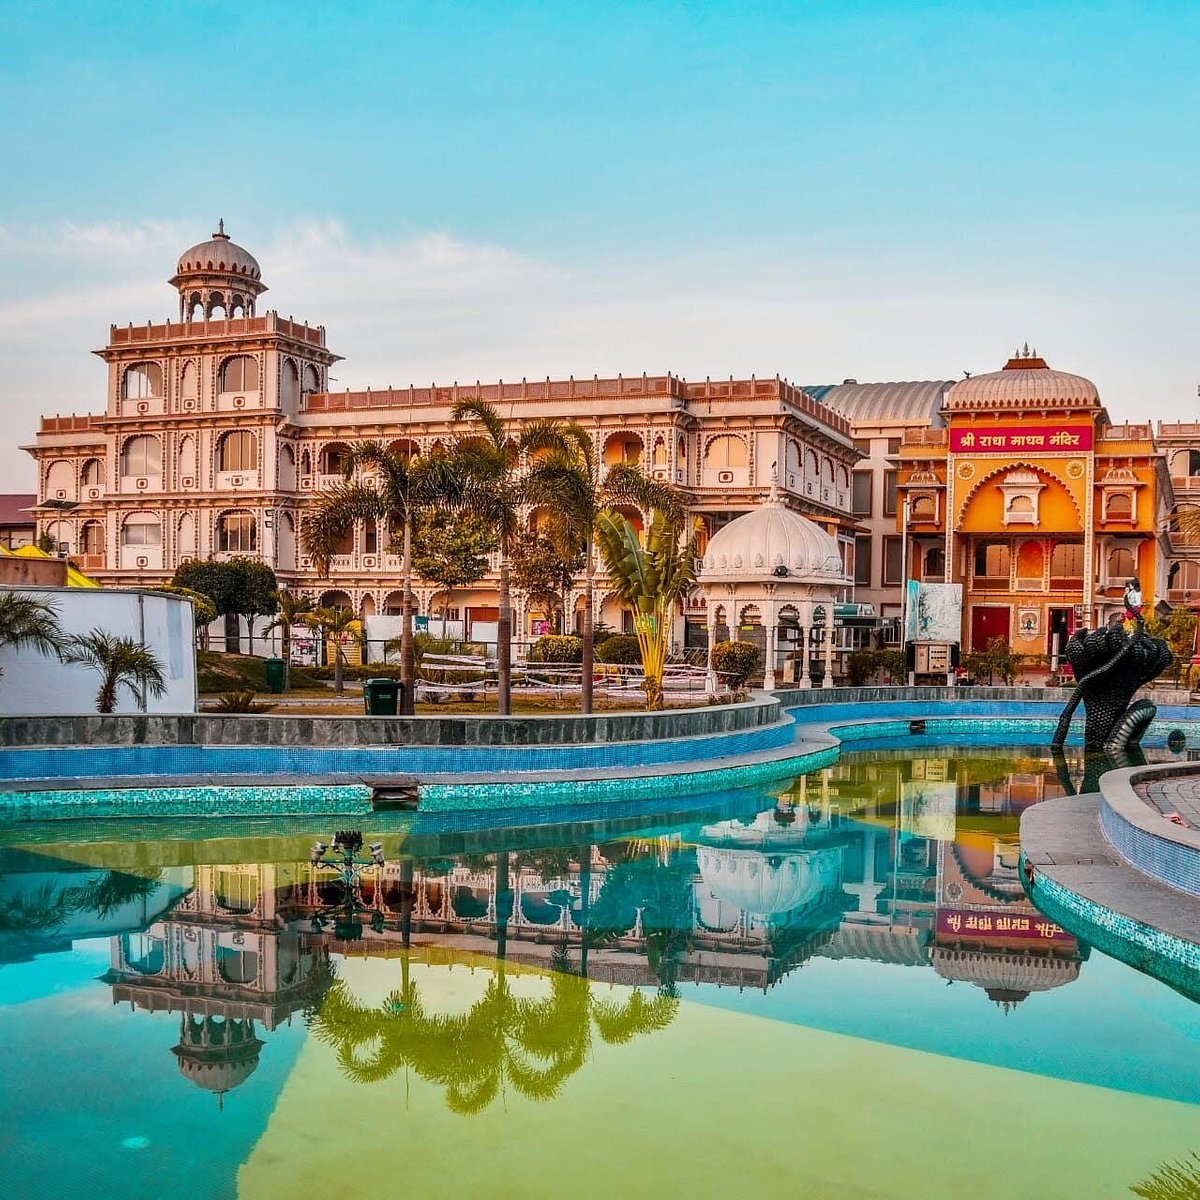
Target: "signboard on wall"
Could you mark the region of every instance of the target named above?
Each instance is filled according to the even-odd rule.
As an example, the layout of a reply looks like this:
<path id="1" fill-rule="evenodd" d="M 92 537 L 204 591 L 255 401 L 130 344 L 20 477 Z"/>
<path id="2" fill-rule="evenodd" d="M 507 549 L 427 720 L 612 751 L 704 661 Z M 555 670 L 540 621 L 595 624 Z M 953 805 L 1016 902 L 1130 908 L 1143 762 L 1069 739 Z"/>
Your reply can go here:
<path id="1" fill-rule="evenodd" d="M 936 933 L 945 938 L 997 937 L 1023 939 L 1074 946 L 1077 940 L 1062 928 L 1040 914 L 1017 911 L 978 911 L 963 909 L 938 908 L 936 916 Z"/>
<path id="2" fill-rule="evenodd" d="M 976 425 L 954 427 L 949 432 L 949 448 L 952 453 L 985 453 L 1008 452 L 1026 453 L 1047 452 L 1073 452 L 1089 450 L 1093 448 L 1093 429 L 1091 425 L 1058 426 L 1052 425 L 1027 426 L 1023 425 L 1009 426 Z"/>
<path id="3" fill-rule="evenodd" d="M 934 642 L 958 644 L 961 640 L 962 604 L 962 585 L 958 583 L 925 583 L 910 579 L 907 584 L 905 635 L 905 642 Z"/>

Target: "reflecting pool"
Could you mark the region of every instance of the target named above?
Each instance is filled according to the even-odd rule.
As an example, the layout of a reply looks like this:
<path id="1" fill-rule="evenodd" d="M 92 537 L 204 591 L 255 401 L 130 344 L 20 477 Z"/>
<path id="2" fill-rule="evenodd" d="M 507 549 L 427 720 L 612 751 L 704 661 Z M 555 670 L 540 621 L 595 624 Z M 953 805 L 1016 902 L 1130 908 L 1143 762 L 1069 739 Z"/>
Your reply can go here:
<path id="1" fill-rule="evenodd" d="M 1200 1006 L 1193 999 L 1106 956 L 1038 912 L 1024 897 L 1017 868 L 1020 811 L 1070 787 L 1070 776 L 1035 748 L 894 747 L 855 750 L 781 790 L 705 797 L 667 817 L 490 829 L 425 825 L 420 814 L 374 814 L 339 851 L 330 819 L 62 822 L 10 827 L 0 835 L 0 1046 L 4 1067 L 0 1195 L 17 1197 L 452 1196 L 613 1196 L 1167 1196 L 1171 1173 L 1200 1188 Z"/>

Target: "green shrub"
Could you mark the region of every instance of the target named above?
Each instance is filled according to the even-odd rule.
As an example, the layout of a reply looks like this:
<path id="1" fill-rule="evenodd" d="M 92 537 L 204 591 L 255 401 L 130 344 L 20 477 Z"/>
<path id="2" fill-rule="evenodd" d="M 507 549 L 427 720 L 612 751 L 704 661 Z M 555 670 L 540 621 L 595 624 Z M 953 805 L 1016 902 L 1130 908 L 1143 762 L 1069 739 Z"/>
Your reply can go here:
<path id="1" fill-rule="evenodd" d="M 874 674 L 878 666 L 878 653 L 868 649 L 859 649 L 852 652 L 846 659 L 846 677 L 848 685 L 854 687 L 865 686 Z"/>
<path id="2" fill-rule="evenodd" d="M 759 666 L 760 654 L 757 646 L 750 642 L 736 641 L 728 641 L 715 644 L 712 653 L 712 666 L 724 683 L 733 691 L 743 687 Z"/>
<path id="3" fill-rule="evenodd" d="M 582 662 L 583 652 L 583 644 L 581 639 L 573 636 L 546 635 L 539 638 L 530 649 L 528 656 L 529 662 L 549 664 L 578 664 Z"/>
<path id="4" fill-rule="evenodd" d="M 641 665 L 641 654 L 636 636 L 618 634 L 606 638 L 602 644 L 595 646 L 595 657 L 598 662 L 608 664 Z"/>

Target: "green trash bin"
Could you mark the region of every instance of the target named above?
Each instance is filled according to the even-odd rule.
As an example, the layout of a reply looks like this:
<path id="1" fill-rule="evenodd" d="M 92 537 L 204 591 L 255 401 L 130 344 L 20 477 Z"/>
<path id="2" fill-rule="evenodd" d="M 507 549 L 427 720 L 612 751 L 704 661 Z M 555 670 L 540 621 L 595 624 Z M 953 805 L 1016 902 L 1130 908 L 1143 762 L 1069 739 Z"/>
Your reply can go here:
<path id="1" fill-rule="evenodd" d="M 395 679 L 375 677 L 365 680 L 363 686 L 364 708 L 366 715 L 397 715 L 401 683 Z"/>
<path id="2" fill-rule="evenodd" d="M 273 657 L 265 659 L 264 666 L 264 678 L 267 691 L 274 694 L 280 694 L 285 690 L 286 664 L 282 658 Z"/>

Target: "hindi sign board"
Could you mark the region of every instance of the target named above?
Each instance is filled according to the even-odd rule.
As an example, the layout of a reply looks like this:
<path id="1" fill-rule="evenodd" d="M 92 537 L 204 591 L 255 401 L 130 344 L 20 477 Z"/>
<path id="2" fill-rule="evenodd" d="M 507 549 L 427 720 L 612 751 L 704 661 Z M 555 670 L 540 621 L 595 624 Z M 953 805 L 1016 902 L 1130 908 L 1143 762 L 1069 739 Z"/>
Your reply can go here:
<path id="1" fill-rule="evenodd" d="M 949 445 L 951 453 L 1071 453 L 1089 450 L 1093 448 L 1093 426 L 1087 425 L 1055 426 L 1051 425 L 1025 426 L 962 425 L 950 428 Z"/>
<path id="2" fill-rule="evenodd" d="M 1036 912 L 979 911 L 953 908 L 938 908 L 936 915 L 936 931 L 939 936 L 950 939 L 957 938 L 967 940 L 978 937 L 1023 939 L 1040 942 L 1075 945 L 1077 940 L 1060 926 Z"/>

